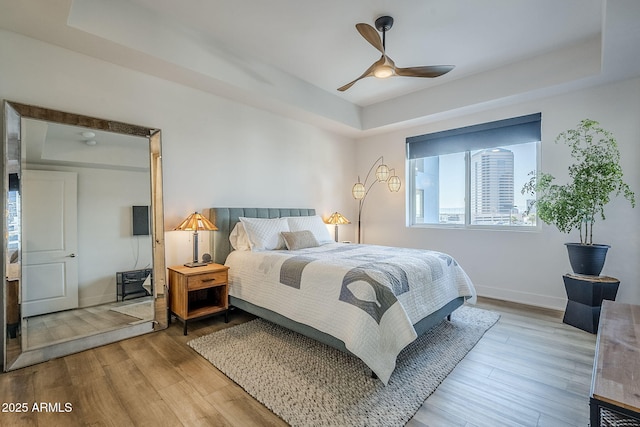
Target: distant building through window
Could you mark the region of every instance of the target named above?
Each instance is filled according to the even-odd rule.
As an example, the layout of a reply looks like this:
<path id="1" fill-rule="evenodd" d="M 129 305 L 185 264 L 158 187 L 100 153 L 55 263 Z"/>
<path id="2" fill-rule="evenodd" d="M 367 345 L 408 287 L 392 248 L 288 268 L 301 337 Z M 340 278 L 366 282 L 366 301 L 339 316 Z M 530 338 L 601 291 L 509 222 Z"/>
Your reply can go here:
<path id="1" fill-rule="evenodd" d="M 504 224 L 510 222 L 514 206 L 514 155 L 512 151 L 501 148 L 494 148 L 480 151 L 471 155 L 471 224 Z"/>

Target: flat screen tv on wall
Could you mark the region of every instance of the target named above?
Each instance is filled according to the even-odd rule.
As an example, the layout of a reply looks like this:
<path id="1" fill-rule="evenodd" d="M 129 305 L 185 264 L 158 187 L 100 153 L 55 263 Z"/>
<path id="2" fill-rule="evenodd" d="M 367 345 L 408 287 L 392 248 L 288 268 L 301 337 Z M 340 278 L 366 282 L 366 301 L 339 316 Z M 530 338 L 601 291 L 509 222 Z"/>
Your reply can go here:
<path id="1" fill-rule="evenodd" d="M 132 206 L 132 235 L 149 235 L 149 206 Z"/>

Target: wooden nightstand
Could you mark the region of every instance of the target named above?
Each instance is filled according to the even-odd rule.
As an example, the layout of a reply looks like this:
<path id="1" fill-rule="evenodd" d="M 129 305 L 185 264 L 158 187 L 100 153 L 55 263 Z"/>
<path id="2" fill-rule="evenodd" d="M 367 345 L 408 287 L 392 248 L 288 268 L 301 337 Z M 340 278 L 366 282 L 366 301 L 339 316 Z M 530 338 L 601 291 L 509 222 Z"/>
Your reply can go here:
<path id="1" fill-rule="evenodd" d="M 169 272 L 168 280 L 169 286 L 170 312 L 184 322 L 184 335 L 187 335 L 187 324 L 189 320 L 221 313 L 225 313 L 225 322 L 228 322 L 228 267 L 218 264 L 211 264 L 200 267 L 172 266 L 168 268 Z"/>

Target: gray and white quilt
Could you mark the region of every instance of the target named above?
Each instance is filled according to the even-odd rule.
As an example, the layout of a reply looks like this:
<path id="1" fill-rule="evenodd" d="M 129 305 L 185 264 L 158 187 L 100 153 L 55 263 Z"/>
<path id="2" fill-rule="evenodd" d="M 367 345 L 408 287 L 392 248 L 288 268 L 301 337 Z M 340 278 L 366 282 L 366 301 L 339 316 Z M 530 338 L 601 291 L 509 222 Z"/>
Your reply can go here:
<path id="1" fill-rule="evenodd" d="M 348 349 L 370 367 L 386 385 L 394 369 L 397 355 L 404 347 L 418 337 L 413 325 L 457 297 L 475 298 L 475 290 L 468 276 L 450 255 L 434 251 L 367 245 L 333 243 L 317 247 L 293 251 L 234 251 L 228 257 L 226 263 L 229 267 L 230 295 L 275 312 L 340 339 Z"/>

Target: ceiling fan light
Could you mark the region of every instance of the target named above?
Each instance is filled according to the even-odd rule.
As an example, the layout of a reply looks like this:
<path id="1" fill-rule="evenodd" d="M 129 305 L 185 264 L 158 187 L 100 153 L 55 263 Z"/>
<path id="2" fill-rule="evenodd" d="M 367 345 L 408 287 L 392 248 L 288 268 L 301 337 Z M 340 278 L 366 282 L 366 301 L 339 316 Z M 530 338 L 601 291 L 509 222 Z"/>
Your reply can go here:
<path id="1" fill-rule="evenodd" d="M 378 66 L 374 69 L 373 74 L 376 78 L 384 79 L 394 75 L 394 70 L 392 66 L 385 64 L 383 64 Z"/>

